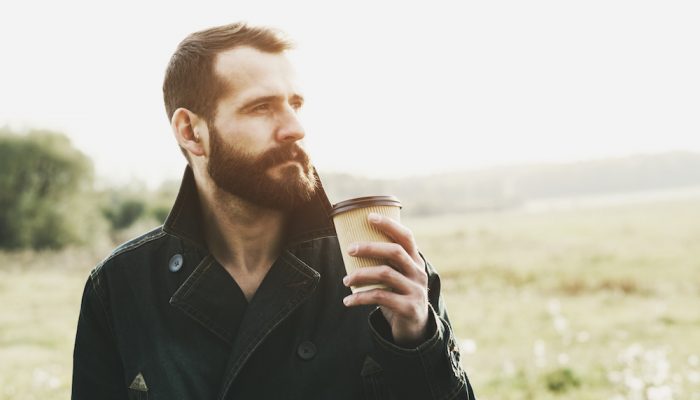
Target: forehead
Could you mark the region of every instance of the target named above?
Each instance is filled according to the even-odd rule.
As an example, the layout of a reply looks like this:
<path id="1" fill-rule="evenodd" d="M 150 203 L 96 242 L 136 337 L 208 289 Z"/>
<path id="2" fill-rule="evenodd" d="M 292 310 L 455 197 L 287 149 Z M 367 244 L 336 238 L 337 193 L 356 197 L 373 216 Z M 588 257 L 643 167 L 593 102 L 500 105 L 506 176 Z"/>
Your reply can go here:
<path id="1" fill-rule="evenodd" d="M 260 51 L 251 47 L 244 46 L 218 53 L 214 61 L 214 72 L 229 86 L 226 97 L 230 100 L 242 99 L 257 95 L 288 94 L 297 92 L 296 75 L 290 62 L 284 53 L 269 53 Z"/>

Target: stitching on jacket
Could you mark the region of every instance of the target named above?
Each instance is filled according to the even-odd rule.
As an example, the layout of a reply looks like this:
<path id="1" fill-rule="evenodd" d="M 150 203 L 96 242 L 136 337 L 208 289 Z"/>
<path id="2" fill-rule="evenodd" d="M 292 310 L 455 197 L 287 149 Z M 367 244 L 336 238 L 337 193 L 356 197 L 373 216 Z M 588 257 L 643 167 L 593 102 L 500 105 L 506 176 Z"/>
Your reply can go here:
<path id="1" fill-rule="evenodd" d="M 177 306 L 190 315 L 194 319 L 200 323 L 206 326 L 210 326 L 213 328 L 212 332 L 217 336 L 223 340 L 230 345 L 233 344 L 229 337 L 222 336 L 219 332 L 220 331 L 230 336 L 234 336 L 228 330 L 223 328 L 218 324 L 215 323 L 207 317 L 199 312 L 191 306 L 185 303 L 178 302 Z"/>
<path id="2" fill-rule="evenodd" d="M 213 258 L 210 258 L 206 264 L 199 269 L 196 269 L 190 276 L 185 283 L 187 286 L 184 293 L 181 295 L 188 298 L 195 285 L 201 279 L 205 272 L 209 270 L 213 263 Z"/>
<path id="3" fill-rule="evenodd" d="M 106 258 L 95 267 L 91 273 L 91 275 L 98 274 L 106 263 L 118 256 L 133 250 L 147 243 L 160 238 L 166 235 L 166 232 L 162 230 L 163 226 L 162 225 L 141 236 L 126 242 L 119 246 Z"/>
<path id="4" fill-rule="evenodd" d="M 428 338 L 426 342 L 414 349 L 404 349 L 388 341 L 378 333 L 370 322 L 370 328 L 375 331 L 375 335 L 381 342 L 386 349 L 396 355 L 407 357 L 414 357 L 416 354 L 427 353 L 440 343 L 439 337 L 440 335 L 440 327 L 442 319 L 435 311 L 431 304 L 429 304 L 433 312 L 435 312 L 436 321 L 436 332 L 432 337 Z M 372 313 L 377 312 L 378 307 L 370 314 L 369 318 L 371 318 Z"/>
<path id="5" fill-rule="evenodd" d="M 106 258 L 96 266 L 91 272 L 89 276 L 95 296 L 97 297 L 108 325 L 108 328 L 116 341 L 116 333 L 112 323 L 110 315 L 107 308 L 105 296 L 105 290 L 102 283 L 102 278 L 100 272 L 105 264 L 114 258 L 120 255 L 137 248 L 144 244 L 164 236 L 165 232 L 162 230 L 162 225 L 141 236 L 126 242 L 118 247 Z"/>
<path id="6" fill-rule="evenodd" d="M 460 384 L 454 389 L 445 396 L 445 400 L 450 400 L 455 399 L 457 395 L 458 395 L 462 388 L 466 386 L 466 383 L 461 379 L 459 379 Z M 467 399 L 471 398 L 470 397 L 469 394 L 469 390 L 467 386 L 466 390 L 467 394 Z"/>
<path id="7" fill-rule="evenodd" d="M 294 259 L 291 260 L 287 259 L 290 255 L 298 260 L 298 257 L 294 256 L 291 252 L 288 251 L 282 259 L 285 263 L 292 267 L 295 270 L 303 275 L 308 278 L 314 279 L 316 278 L 316 274 L 312 274 L 296 265 L 295 264 Z M 299 261 L 303 263 L 303 261 L 299 260 Z M 307 268 L 311 268 L 309 267 L 307 266 Z M 306 265 L 305 262 L 304 265 Z"/>
<path id="8" fill-rule="evenodd" d="M 311 231 L 298 235 L 295 240 L 288 243 L 286 247 L 294 247 L 300 245 L 301 243 L 314 241 L 318 239 L 332 238 L 337 237 L 335 230 L 331 228 L 322 228 L 322 229 Z M 322 236 L 316 236 L 318 235 L 324 235 Z"/>
<path id="9" fill-rule="evenodd" d="M 178 206 L 176 210 L 173 211 L 175 211 L 175 215 L 173 217 L 172 224 L 171 222 L 170 226 L 174 226 L 178 220 L 181 214 L 181 212 L 184 207 L 182 204 L 174 204 Z"/>
<path id="10" fill-rule="evenodd" d="M 175 305 L 184 311 L 197 321 L 206 327 L 211 329 L 216 335 L 228 343 L 232 344 L 230 337 L 233 337 L 232 332 L 215 322 L 205 315 L 199 312 L 198 309 L 185 302 L 180 300 L 181 297 L 188 297 L 196 284 L 208 269 L 210 269 L 214 262 L 213 258 L 208 256 L 202 261 L 207 263 L 199 266 L 182 285 L 173 296 L 181 291 L 183 291 L 173 303 Z M 227 337 L 222 336 L 218 331 L 223 332 Z"/>

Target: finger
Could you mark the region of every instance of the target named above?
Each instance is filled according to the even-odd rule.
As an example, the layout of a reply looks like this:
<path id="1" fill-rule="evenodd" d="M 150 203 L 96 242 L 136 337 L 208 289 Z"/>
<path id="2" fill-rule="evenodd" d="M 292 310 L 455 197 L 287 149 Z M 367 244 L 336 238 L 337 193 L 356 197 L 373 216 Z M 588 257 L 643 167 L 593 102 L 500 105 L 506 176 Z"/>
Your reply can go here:
<path id="1" fill-rule="evenodd" d="M 417 268 L 414 261 L 402 246 L 396 243 L 370 242 L 353 243 L 347 251 L 352 256 L 373 258 L 387 260 L 397 270 L 403 274 L 410 277 L 415 276 Z"/>
<path id="2" fill-rule="evenodd" d="M 405 300 L 406 296 L 385 290 L 379 289 L 374 289 L 368 291 L 356 293 L 348 296 L 343 299 L 344 304 L 347 306 L 372 305 L 377 305 L 385 307 L 404 318 L 408 317 L 412 317 L 410 314 L 413 309 L 410 302 Z"/>
<path id="3" fill-rule="evenodd" d="M 418 285 L 413 282 L 408 278 L 389 266 L 384 265 L 380 266 L 364 267 L 358 269 L 354 272 L 343 279 L 345 286 L 364 286 L 372 284 L 382 284 L 388 286 L 395 292 L 404 294 L 408 294 L 418 290 Z"/>
<path id="4" fill-rule="evenodd" d="M 418 251 L 414 236 L 411 230 L 394 219 L 375 213 L 371 213 L 367 216 L 370 223 L 379 229 L 393 240 L 404 248 L 412 258 L 417 259 L 418 255 Z"/>

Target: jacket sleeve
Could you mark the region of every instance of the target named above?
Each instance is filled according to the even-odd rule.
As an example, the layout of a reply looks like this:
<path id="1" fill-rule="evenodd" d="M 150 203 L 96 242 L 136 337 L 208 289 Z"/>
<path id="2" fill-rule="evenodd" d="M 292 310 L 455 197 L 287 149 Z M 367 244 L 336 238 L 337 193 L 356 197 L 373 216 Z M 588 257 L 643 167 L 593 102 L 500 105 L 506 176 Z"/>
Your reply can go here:
<path id="1" fill-rule="evenodd" d="M 116 339 L 107 316 L 107 308 L 105 302 L 96 289 L 94 273 L 87 281 L 83 294 L 76 335 L 73 359 L 72 400 L 93 399 L 112 399 L 126 400 L 128 395 L 123 380 L 123 369 L 121 361 L 116 345 Z"/>
<path id="2" fill-rule="evenodd" d="M 460 354 L 449 320 L 443 299 L 440 292 L 440 278 L 434 268 L 424 259 L 429 280 L 429 332 L 433 333 L 425 342 L 412 349 L 399 347 L 394 343 L 389 325 L 378 307 L 369 315 L 369 324 L 375 344 L 375 355 L 384 372 L 387 384 L 398 399 L 430 399 L 437 400 L 460 399 L 474 400 L 475 397 L 466 374 L 459 364 Z"/>

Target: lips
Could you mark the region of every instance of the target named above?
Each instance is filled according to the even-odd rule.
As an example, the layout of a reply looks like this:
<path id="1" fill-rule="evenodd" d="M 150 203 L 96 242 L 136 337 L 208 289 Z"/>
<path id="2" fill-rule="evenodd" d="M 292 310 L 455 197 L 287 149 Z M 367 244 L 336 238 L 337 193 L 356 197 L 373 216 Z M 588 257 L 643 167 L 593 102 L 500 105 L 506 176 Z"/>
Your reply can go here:
<path id="1" fill-rule="evenodd" d="M 263 168 L 266 169 L 278 167 L 294 162 L 298 162 L 306 173 L 309 168 L 309 157 L 302 148 L 295 144 L 285 144 L 269 150 L 260 157 L 257 163 Z"/>

